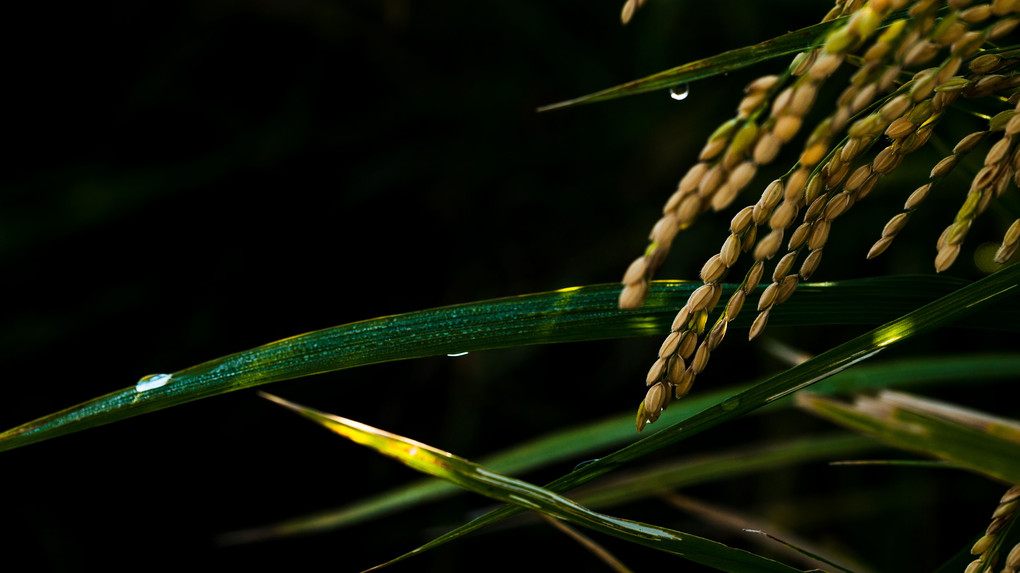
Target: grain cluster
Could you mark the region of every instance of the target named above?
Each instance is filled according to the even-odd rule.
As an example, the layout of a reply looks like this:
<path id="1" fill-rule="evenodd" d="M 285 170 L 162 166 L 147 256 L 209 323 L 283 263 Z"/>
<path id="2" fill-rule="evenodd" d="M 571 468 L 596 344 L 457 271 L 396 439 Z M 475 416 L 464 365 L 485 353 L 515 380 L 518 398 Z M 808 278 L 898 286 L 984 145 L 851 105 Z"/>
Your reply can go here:
<path id="1" fill-rule="evenodd" d="M 638 430 L 657 419 L 670 402 L 687 394 L 727 334 L 729 324 L 741 311 L 755 313 L 748 339 L 760 336 L 775 308 L 787 300 L 819 267 L 834 224 L 871 193 L 883 178 L 895 171 L 907 156 L 927 145 L 946 114 L 980 107 L 997 111 L 979 117 L 976 131 L 958 140 L 951 153 L 932 166 L 929 179 L 908 195 L 902 211 L 890 219 L 866 256 L 873 259 L 886 251 L 926 199 L 946 186 L 945 200 L 954 201 L 946 179 L 969 153 L 982 158 L 956 213 L 934 245 L 933 266 L 938 273 L 952 266 L 970 229 L 991 204 L 1020 182 L 1020 49 L 999 48 L 1020 22 L 1020 0 L 839 0 L 823 19 L 833 26 L 816 48 L 798 54 L 782 73 L 760 77 L 746 86 L 733 115 L 708 137 L 694 165 L 683 175 L 652 228 L 646 250 L 625 271 L 618 305 L 625 310 L 641 307 L 655 272 L 661 267 L 678 234 L 704 213 L 726 211 L 756 185 L 763 185 L 754 202 L 735 210 L 720 248 L 705 261 L 700 274 L 703 285 L 692 292 L 676 316 L 646 377 L 647 391 L 635 417 Z M 763 184 L 755 182 L 761 167 L 771 163 L 800 140 L 793 166 L 779 178 Z M 1007 263 L 1020 243 L 1020 218 L 1005 231 L 995 261 Z M 819 94 L 838 71 L 848 69 L 849 81 L 832 101 L 821 102 Z M 722 282 L 743 263 L 747 267 L 732 294 L 723 302 Z M 622 13 L 625 23 L 644 2 L 628 0 Z M 811 127 L 806 122 L 822 115 Z"/>

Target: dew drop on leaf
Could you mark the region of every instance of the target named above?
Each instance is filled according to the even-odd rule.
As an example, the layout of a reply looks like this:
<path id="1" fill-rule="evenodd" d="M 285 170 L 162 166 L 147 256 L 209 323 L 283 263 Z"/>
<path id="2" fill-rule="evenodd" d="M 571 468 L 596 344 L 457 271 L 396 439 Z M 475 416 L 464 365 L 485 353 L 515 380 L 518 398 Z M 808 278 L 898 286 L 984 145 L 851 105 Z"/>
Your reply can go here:
<path id="1" fill-rule="evenodd" d="M 161 373 L 159 374 L 152 374 L 142 377 L 136 384 L 135 390 L 140 393 L 164 386 L 171 379 L 172 375 L 170 374 Z"/>
<path id="2" fill-rule="evenodd" d="M 671 98 L 678 101 L 682 101 L 688 97 L 690 89 L 688 84 L 684 83 L 685 84 L 679 84 L 670 88 L 669 93 Z"/>

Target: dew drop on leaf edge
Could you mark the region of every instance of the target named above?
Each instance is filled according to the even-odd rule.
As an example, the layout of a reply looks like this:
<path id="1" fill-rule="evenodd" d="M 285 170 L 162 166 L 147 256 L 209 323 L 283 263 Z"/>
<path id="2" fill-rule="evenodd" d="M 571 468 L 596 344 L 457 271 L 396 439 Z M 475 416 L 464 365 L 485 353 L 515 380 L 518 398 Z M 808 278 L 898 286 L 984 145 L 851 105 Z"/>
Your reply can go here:
<path id="1" fill-rule="evenodd" d="M 164 386 L 170 380 L 172 376 L 171 374 L 160 373 L 158 374 L 152 374 L 142 377 L 136 384 L 135 391 L 141 393 Z"/>
<path id="2" fill-rule="evenodd" d="M 683 83 L 685 84 L 679 84 L 670 88 L 669 93 L 670 97 L 674 100 L 681 101 L 687 98 L 690 92 L 689 84 Z"/>

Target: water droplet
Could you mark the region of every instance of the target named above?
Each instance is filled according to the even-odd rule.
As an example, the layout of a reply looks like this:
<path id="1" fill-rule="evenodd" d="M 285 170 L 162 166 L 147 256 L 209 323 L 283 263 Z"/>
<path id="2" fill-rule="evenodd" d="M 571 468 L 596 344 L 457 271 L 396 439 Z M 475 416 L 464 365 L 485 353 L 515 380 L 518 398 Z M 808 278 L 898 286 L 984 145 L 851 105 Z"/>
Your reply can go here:
<path id="1" fill-rule="evenodd" d="M 450 357 L 460 357 L 469 354 L 469 352 L 465 351 L 466 352 L 452 353 L 448 353 L 447 356 Z"/>
<path id="2" fill-rule="evenodd" d="M 679 84 L 670 88 L 669 93 L 671 98 L 678 101 L 682 101 L 688 97 L 690 89 L 688 84 L 684 83 L 685 84 Z"/>
<path id="3" fill-rule="evenodd" d="M 169 374 L 161 373 L 159 374 L 153 374 L 142 377 L 137 383 L 135 389 L 139 393 L 144 392 L 161 387 L 168 383 L 173 375 Z"/>
<path id="4" fill-rule="evenodd" d="M 598 457 L 597 459 L 592 459 L 580 462 L 573 469 L 573 471 L 576 471 L 584 467 L 599 461 Z"/>

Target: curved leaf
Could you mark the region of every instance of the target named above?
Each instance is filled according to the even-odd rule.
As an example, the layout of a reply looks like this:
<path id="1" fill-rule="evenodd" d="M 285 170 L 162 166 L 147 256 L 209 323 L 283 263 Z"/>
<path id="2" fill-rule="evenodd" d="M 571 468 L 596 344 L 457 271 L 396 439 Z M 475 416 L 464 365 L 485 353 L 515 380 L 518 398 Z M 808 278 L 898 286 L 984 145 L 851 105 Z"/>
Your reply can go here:
<path id="1" fill-rule="evenodd" d="M 874 365 L 864 365 L 840 373 L 812 387 L 812 393 L 836 393 L 868 389 L 919 386 L 930 387 L 946 382 L 967 379 L 969 385 L 984 381 L 1020 377 L 1020 354 L 979 354 L 889 361 Z M 309 534 L 346 527 L 450 496 L 462 490 L 451 484 L 437 479 L 427 479 L 357 501 L 345 506 L 260 527 L 224 534 L 219 541 L 226 544 L 244 543 L 286 536 Z M 513 475 L 557 463 L 572 463 L 611 448 L 637 441 L 641 436 L 632 430 L 633 413 L 629 410 L 616 416 L 574 428 L 565 429 L 481 459 L 478 463 L 501 473 Z M 745 386 L 698 393 L 672 405 L 661 417 L 657 424 L 646 429 L 649 434 L 703 410 L 751 387 Z M 788 408 L 793 402 L 785 398 L 772 406 Z M 710 469 L 715 472 L 724 466 L 713 461 Z M 747 471 L 749 463 L 741 463 L 739 470 Z M 785 444 L 784 453 L 791 453 L 791 444 Z M 684 469 L 686 480 L 691 478 L 691 470 Z M 586 505 L 598 506 L 586 500 Z M 831 444 L 822 448 L 830 451 Z"/>
<path id="2" fill-rule="evenodd" d="M 544 487 L 556 492 L 563 492 L 583 484 L 620 466 L 783 398 L 854 365 L 915 336 L 949 324 L 1016 293 L 1020 284 L 1020 265 L 1012 265 L 828 351 L 728 398 L 701 412 L 555 480 Z M 384 564 L 389 565 L 443 544 L 518 512 L 515 507 L 503 507 L 481 516 L 468 523 Z"/>
<path id="3" fill-rule="evenodd" d="M 745 551 L 732 548 L 717 542 L 658 526 L 614 517 L 595 512 L 553 492 L 523 481 L 508 477 L 428 445 L 377 429 L 359 422 L 321 412 L 263 393 L 265 397 L 302 415 L 346 438 L 394 458 L 418 471 L 447 480 L 463 488 L 499 501 L 537 512 L 635 543 L 683 556 L 689 560 L 732 573 L 774 572 L 793 573 L 799 570 Z"/>
<path id="4" fill-rule="evenodd" d="M 949 461 L 958 466 L 1011 484 L 1020 483 L 1020 421 L 996 417 L 930 399 L 885 390 L 873 398 L 859 394 L 852 405 L 809 393 L 799 395 L 797 405 L 815 414 L 852 429 L 872 435 L 882 441 L 897 447 L 919 452 Z"/>
<path id="5" fill-rule="evenodd" d="M 21 425 L 0 434 L 0 451 L 13 448 L 211 396 L 273 382 L 369 364 L 462 352 L 527 345 L 660 334 L 667 330 L 674 314 L 700 282 L 680 281 L 656 281 L 643 309 L 623 312 L 616 307 L 620 285 L 604 284 L 450 306 L 372 319 L 307 333 L 227 356 L 166 375 L 143 379 L 140 383 Z M 928 302 L 966 283 L 957 280 L 924 276 L 806 284 L 770 318 L 771 324 L 876 324 L 898 314 L 904 308 Z M 1020 320 L 986 321 L 1000 328 L 1020 328 Z M 730 326 L 747 328 L 752 316 L 740 316 Z M 862 309 L 857 301 L 867 298 L 871 302 Z M 724 292 L 731 292 L 735 285 L 727 285 Z M 1013 316 L 1020 316 L 1020 309 L 1014 309 Z"/>
<path id="6" fill-rule="evenodd" d="M 809 26 L 757 44 L 724 52 L 714 56 L 692 62 L 614 87 L 576 98 L 548 105 L 538 108 L 540 112 L 566 108 L 582 104 L 599 102 L 664 89 L 682 83 L 686 83 L 730 72 L 771 59 L 795 53 L 820 45 L 828 32 L 834 26 L 841 24 L 847 18 L 843 17 L 832 21 Z"/>

